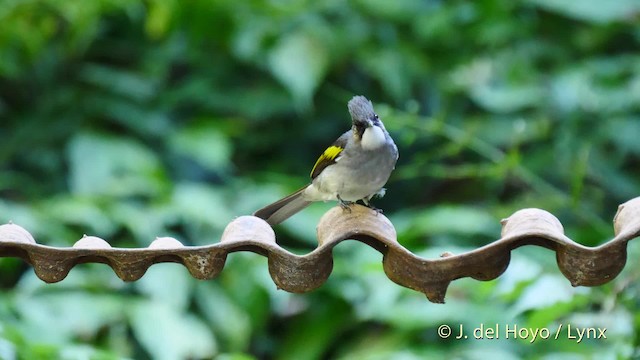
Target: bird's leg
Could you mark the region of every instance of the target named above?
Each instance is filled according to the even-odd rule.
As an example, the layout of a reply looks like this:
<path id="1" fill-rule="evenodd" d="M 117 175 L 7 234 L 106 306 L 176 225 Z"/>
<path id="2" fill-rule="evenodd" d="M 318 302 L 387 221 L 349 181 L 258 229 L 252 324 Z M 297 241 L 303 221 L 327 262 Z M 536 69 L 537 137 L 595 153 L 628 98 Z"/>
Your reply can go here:
<path id="1" fill-rule="evenodd" d="M 366 206 L 376 212 L 376 216 L 379 213 L 383 213 L 383 210 L 375 207 L 375 206 L 372 205 L 370 201 L 371 199 L 375 194 L 368 197 L 363 198 L 362 200 L 365 205 Z"/>
<path id="2" fill-rule="evenodd" d="M 339 202 L 340 207 L 344 210 L 351 212 L 351 208 L 350 207 L 353 202 L 344 200 L 338 195 L 337 194 L 337 198 Z"/>

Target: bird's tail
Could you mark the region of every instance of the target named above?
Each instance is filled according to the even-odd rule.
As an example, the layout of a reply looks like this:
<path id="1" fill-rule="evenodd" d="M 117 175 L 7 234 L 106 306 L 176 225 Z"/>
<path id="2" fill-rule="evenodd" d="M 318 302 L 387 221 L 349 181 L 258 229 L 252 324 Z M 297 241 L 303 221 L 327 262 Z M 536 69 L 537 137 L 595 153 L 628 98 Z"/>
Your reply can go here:
<path id="1" fill-rule="evenodd" d="M 302 195 L 307 186 L 305 186 L 292 194 L 271 204 L 266 206 L 263 208 L 256 211 L 253 215 L 263 219 L 271 225 L 277 225 L 308 206 L 311 202 L 304 199 Z"/>

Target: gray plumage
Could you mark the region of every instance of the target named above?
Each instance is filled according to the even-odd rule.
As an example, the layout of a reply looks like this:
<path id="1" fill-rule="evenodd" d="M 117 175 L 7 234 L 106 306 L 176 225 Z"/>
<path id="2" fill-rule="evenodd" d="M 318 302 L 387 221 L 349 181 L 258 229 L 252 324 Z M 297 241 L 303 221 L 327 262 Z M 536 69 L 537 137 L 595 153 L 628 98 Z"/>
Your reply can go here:
<path id="1" fill-rule="evenodd" d="M 271 225 L 279 224 L 293 215 L 310 205 L 313 201 L 307 201 L 301 196 L 307 186 L 305 186 L 292 194 L 269 205 L 255 212 L 254 215 L 263 219 Z"/>
<path id="2" fill-rule="evenodd" d="M 398 156 L 398 151 L 396 146 L 373 109 L 371 102 L 363 96 L 355 96 L 347 105 L 352 118 L 352 128 L 340 136 L 334 143 L 320 158 L 311 174 L 312 179 L 311 183 L 290 195 L 267 206 L 255 212 L 255 216 L 265 219 L 269 224 L 274 225 L 280 223 L 306 207 L 312 202 L 317 201 L 337 200 L 344 204 L 362 200 L 367 206 L 372 197 L 383 192 L 383 188 L 395 166 Z M 337 156 L 329 157 L 337 152 Z"/>

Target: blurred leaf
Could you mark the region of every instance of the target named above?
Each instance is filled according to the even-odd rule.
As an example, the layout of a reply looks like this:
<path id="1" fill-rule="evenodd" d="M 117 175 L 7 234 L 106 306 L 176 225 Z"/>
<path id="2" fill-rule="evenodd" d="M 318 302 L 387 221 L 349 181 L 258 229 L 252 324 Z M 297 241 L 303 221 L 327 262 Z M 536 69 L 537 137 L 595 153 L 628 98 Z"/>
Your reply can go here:
<path id="1" fill-rule="evenodd" d="M 290 323 L 289 330 L 286 335 L 282 347 L 278 350 L 277 359 L 299 359 L 305 357 L 314 358 L 318 358 L 322 357 L 324 351 L 332 341 L 336 341 L 340 333 L 340 329 L 350 321 L 349 309 L 340 303 L 331 304 L 323 303 L 318 303 L 311 311 Z M 314 326 L 307 326 L 312 323 Z"/>
<path id="2" fill-rule="evenodd" d="M 221 360 L 252 360 L 257 359 L 256 357 L 246 354 L 238 353 L 234 353 L 228 354 L 222 353 L 224 354 L 219 354 L 216 358 L 216 359 Z"/>
<path id="3" fill-rule="evenodd" d="M 518 250 L 518 253 L 512 254 L 509 266 L 505 272 L 497 280 L 498 284 L 496 288 L 496 293 L 513 296 L 513 298 L 517 298 L 520 294 L 522 289 L 522 285 L 538 278 L 543 270 L 540 264 L 533 259 L 528 259 L 526 254 L 522 255 L 519 253 L 523 250 Z"/>
<path id="4" fill-rule="evenodd" d="M 198 244 L 209 244 L 218 240 L 223 230 L 235 215 L 231 213 L 227 206 L 227 202 L 222 191 L 199 183 L 185 183 L 176 184 L 172 198 L 173 204 L 172 210 L 175 212 L 175 216 L 187 225 L 193 237 L 191 240 Z"/>
<path id="5" fill-rule="evenodd" d="M 225 171 L 230 165 L 230 160 L 232 152 L 231 145 L 227 138 L 215 125 L 216 119 L 207 119 L 209 120 L 196 123 L 189 127 L 181 129 L 170 138 L 170 145 L 174 151 L 180 155 L 193 159 L 200 165 L 209 170 L 214 171 Z"/>
<path id="6" fill-rule="evenodd" d="M 20 279 L 15 288 L 21 296 L 38 297 L 39 292 L 56 291 L 61 293 L 67 291 L 80 293 L 84 291 L 92 293 L 98 293 L 102 291 L 125 291 L 131 287 L 117 277 L 111 268 L 104 264 L 84 264 L 73 269 L 62 283 L 50 284 L 45 283 L 32 272 L 23 275 Z M 118 300 L 123 300 L 119 297 Z"/>
<path id="7" fill-rule="evenodd" d="M 303 32 L 290 34 L 282 38 L 271 51 L 268 57 L 269 68 L 271 72 L 287 89 L 298 105 L 303 108 L 308 108 L 311 104 L 311 99 L 319 83 L 325 75 L 328 65 L 328 55 L 326 47 L 318 39 L 311 35 Z"/>
<path id="8" fill-rule="evenodd" d="M 527 317 L 526 326 L 532 328 L 540 328 L 548 326 L 554 322 L 554 320 L 563 319 L 572 312 L 579 306 L 585 302 L 580 302 L 573 298 L 570 298 L 563 302 L 558 302 L 552 305 L 540 308 L 535 310 L 531 310 Z"/>
<path id="9" fill-rule="evenodd" d="M 475 130 L 478 138 L 497 147 L 509 147 L 520 146 L 524 144 L 535 142 L 546 137 L 549 129 L 549 124 L 548 119 L 524 118 L 513 118 L 510 116 L 506 118 L 492 118 L 468 119 L 469 128 L 468 132 Z"/>
<path id="10" fill-rule="evenodd" d="M 167 230 L 167 227 L 175 223 L 178 215 L 174 213 L 175 209 L 169 208 L 163 202 L 157 206 L 151 206 L 134 202 L 123 202 L 113 203 L 108 209 L 110 218 L 132 234 L 135 240 L 140 246 L 145 247 L 149 245 L 156 237 L 163 236 L 175 236 Z M 177 240 L 181 241 L 179 235 Z"/>
<path id="11" fill-rule="evenodd" d="M 161 302 L 140 300 L 133 302 L 129 302 L 128 313 L 133 331 L 136 337 L 147 352 L 152 358 L 161 360 L 165 359 L 169 360 L 199 358 L 208 358 L 214 356 L 217 351 L 217 345 L 215 339 L 208 328 L 198 319 L 192 315 L 185 314 L 181 311 Z"/>
<path id="12" fill-rule="evenodd" d="M 111 92 L 117 94 L 139 101 L 149 100 L 156 93 L 156 86 L 151 79 L 146 79 L 137 74 L 120 69 L 110 68 L 94 64 L 88 64 L 83 67 L 80 72 L 80 77 L 88 83 L 93 84 Z"/>
<path id="13" fill-rule="evenodd" d="M 444 205 L 440 205 L 427 209 L 414 211 L 409 214 L 404 214 L 400 213 L 392 217 L 395 224 L 398 220 L 396 227 L 401 237 L 404 232 L 414 235 L 405 235 L 407 236 L 444 234 L 454 234 L 467 236 L 479 234 L 496 237 L 500 232 L 500 227 L 499 220 L 479 208 L 468 206 Z"/>
<path id="14" fill-rule="evenodd" d="M 193 291 L 193 280 L 189 275 L 187 270 L 178 264 L 162 263 L 150 267 L 142 278 L 135 283 L 136 288 L 143 294 L 145 294 L 151 300 L 176 309 L 182 311 L 186 310 L 190 302 Z"/>
<path id="15" fill-rule="evenodd" d="M 146 136 L 153 135 L 160 136 L 165 134 L 171 130 L 170 121 L 166 113 L 156 107 L 151 107 L 146 104 L 141 104 L 133 102 L 127 99 L 123 99 L 119 96 L 108 94 L 101 93 L 90 95 L 83 95 L 83 104 L 88 110 L 87 116 L 99 118 L 105 118 L 119 126 L 123 126 L 128 129 Z"/>
<path id="16" fill-rule="evenodd" d="M 518 299 L 513 308 L 513 313 L 518 314 L 530 310 L 539 311 L 540 314 L 545 314 L 544 318 L 536 319 L 533 325 L 541 327 L 546 326 L 550 320 L 557 318 L 572 309 L 575 306 L 571 302 L 576 294 L 586 292 L 586 289 L 580 289 L 572 288 L 570 284 L 567 280 L 556 275 L 543 275 L 537 280 L 526 288 Z"/>
<path id="17" fill-rule="evenodd" d="M 247 313 L 252 329 L 260 329 L 264 327 L 270 316 L 272 296 L 277 290 L 272 280 L 266 267 L 267 263 L 266 259 L 262 257 L 258 257 L 252 254 L 238 252 L 229 255 L 224 270 L 218 279 L 222 288 L 227 295 L 233 302 Z"/>
<path id="18" fill-rule="evenodd" d="M 264 50 L 269 35 L 275 32 L 277 28 L 273 22 L 266 18 L 255 16 L 245 16 L 240 19 L 243 23 L 244 26 L 239 26 L 236 31 L 233 38 L 233 51 L 236 56 L 243 60 L 248 61 L 258 59 L 261 54 Z"/>
<path id="19" fill-rule="evenodd" d="M 559 0 L 527 0 L 545 9 L 578 19 L 598 23 L 604 23 L 616 21 L 631 21 L 634 15 L 640 13 L 640 4 L 634 0 L 620 0 L 603 3 L 597 0 L 582 0 L 579 2 L 575 2 Z"/>
<path id="20" fill-rule="evenodd" d="M 453 87 L 460 87 L 466 90 L 476 103 L 490 111 L 498 113 L 511 113 L 529 107 L 534 107 L 542 101 L 545 94 L 540 84 L 534 81 L 526 72 L 529 65 L 531 55 L 525 50 L 518 49 L 511 52 L 497 54 L 491 58 L 479 57 L 457 68 L 450 76 Z M 525 75 L 518 75 L 524 70 Z"/>
<path id="21" fill-rule="evenodd" d="M 377 78 L 388 93 L 392 95 L 397 100 L 406 99 L 412 82 L 412 73 L 408 59 L 419 56 L 416 54 L 409 54 L 403 53 L 402 49 L 392 48 L 380 48 L 367 51 L 362 54 L 362 62 L 367 71 L 371 73 L 373 77 Z"/>
<path id="22" fill-rule="evenodd" d="M 542 98 L 543 92 L 540 88 L 533 86 L 510 87 L 506 86 L 476 86 L 471 91 L 471 97 L 480 105 L 493 112 L 502 113 L 506 113 L 513 112 L 538 103 Z"/>
<path id="23" fill-rule="evenodd" d="M 86 133 L 80 133 L 73 138 L 67 150 L 70 164 L 70 187 L 72 191 L 80 195 L 107 195 L 111 196 L 156 195 L 163 187 L 162 169 L 156 155 L 143 145 L 130 138 L 118 138 L 105 135 Z"/>
<path id="24" fill-rule="evenodd" d="M 392 359 L 407 360 L 430 359 L 439 359 L 451 356 L 451 352 L 434 346 L 413 348 L 404 334 L 392 332 L 390 333 L 383 333 L 374 329 L 368 329 L 360 333 L 354 344 L 349 344 L 350 346 L 340 350 L 337 359 L 358 359 L 375 360 Z"/>
<path id="25" fill-rule="evenodd" d="M 7 360 L 13 360 L 18 359 L 16 351 L 14 344 L 7 340 L 0 337 L 0 354 L 0 358 Z M 1 337 L 1 330 L 3 329 L 0 329 L 0 335 Z"/>
<path id="26" fill-rule="evenodd" d="M 249 345 L 251 338 L 251 323 L 247 313 L 226 294 L 217 284 L 207 283 L 198 283 L 196 289 L 196 302 L 210 324 L 220 339 L 222 347 L 229 351 L 241 351 Z"/>
<path id="27" fill-rule="evenodd" d="M 616 140 L 612 143 L 624 152 L 629 152 L 633 154 L 640 155 L 640 143 L 635 135 L 640 133 L 640 118 L 630 118 L 626 119 L 612 119 L 607 122 L 607 127 L 609 138 Z"/>
<path id="28" fill-rule="evenodd" d="M 593 96 L 589 89 L 591 85 L 584 72 L 573 69 L 556 77 L 555 77 L 551 87 L 552 99 L 555 104 L 560 110 L 567 111 L 571 111 L 576 109 L 583 104 L 589 103 L 593 101 Z"/>
<path id="29" fill-rule="evenodd" d="M 434 1 L 406 0 L 391 1 L 377 0 L 372 1 L 358 1 L 358 5 L 363 7 L 367 11 L 377 16 L 388 19 L 399 21 L 399 22 L 412 20 L 416 15 L 421 13 L 421 12 Z"/>
<path id="30" fill-rule="evenodd" d="M 5 199 L 0 199 L 0 223 L 5 223 L 12 222 L 28 230 L 35 237 L 37 233 L 41 233 L 46 232 L 37 211 L 32 207 L 19 203 L 3 200 Z M 37 237 L 35 241 L 38 241 Z"/>
<path id="31" fill-rule="evenodd" d="M 145 29 L 150 36 L 155 39 L 162 37 L 167 33 L 171 22 L 173 13 L 177 10 L 177 8 L 174 1 L 161 0 L 163 1 L 152 1 L 148 3 L 149 13 L 145 25 Z"/>
<path id="32" fill-rule="evenodd" d="M 50 215 L 50 220 L 62 223 L 68 225 L 75 225 L 83 227 L 83 233 L 105 237 L 110 235 L 116 230 L 116 226 L 105 211 L 94 202 L 86 198 L 57 197 L 44 202 L 41 206 L 42 211 Z"/>
<path id="33" fill-rule="evenodd" d="M 42 342 L 55 343 L 68 342 L 73 338 L 78 337 L 88 339 L 94 337 L 101 328 L 109 323 L 122 320 L 122 315 L 124 304 L 118 296 L 110 295 L 94 295 L 87 293 L 66 291 L 58 293 L 42 293 L 30 295 L 20 295 L 16 304 L 17 310 L 21 317 L 20 325 L 29 335 L 29 340 L 35 342 Z"/>
<path id="34" fill-rule="evenodd" d="M 59 358 L 65 360 L 83 360 L 87 359 L 96 360 L 120 360 L 124 359 L 120 356 L 103 352 L 89 346 L 80 346 L 77 345 L 65 347 L 61 352 L 60 350 Z"/>

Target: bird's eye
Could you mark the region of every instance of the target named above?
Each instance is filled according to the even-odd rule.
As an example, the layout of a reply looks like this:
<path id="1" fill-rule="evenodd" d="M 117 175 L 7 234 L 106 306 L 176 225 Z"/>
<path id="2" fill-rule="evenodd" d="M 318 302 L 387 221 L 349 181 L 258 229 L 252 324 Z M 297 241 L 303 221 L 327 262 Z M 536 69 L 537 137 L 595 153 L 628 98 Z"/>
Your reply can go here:
<path id="1" fill-rule="evenodd" d="M 374 114 L 374 118 L 377 120 L 379 120 L 379 116 L 376 114 Z"/>

